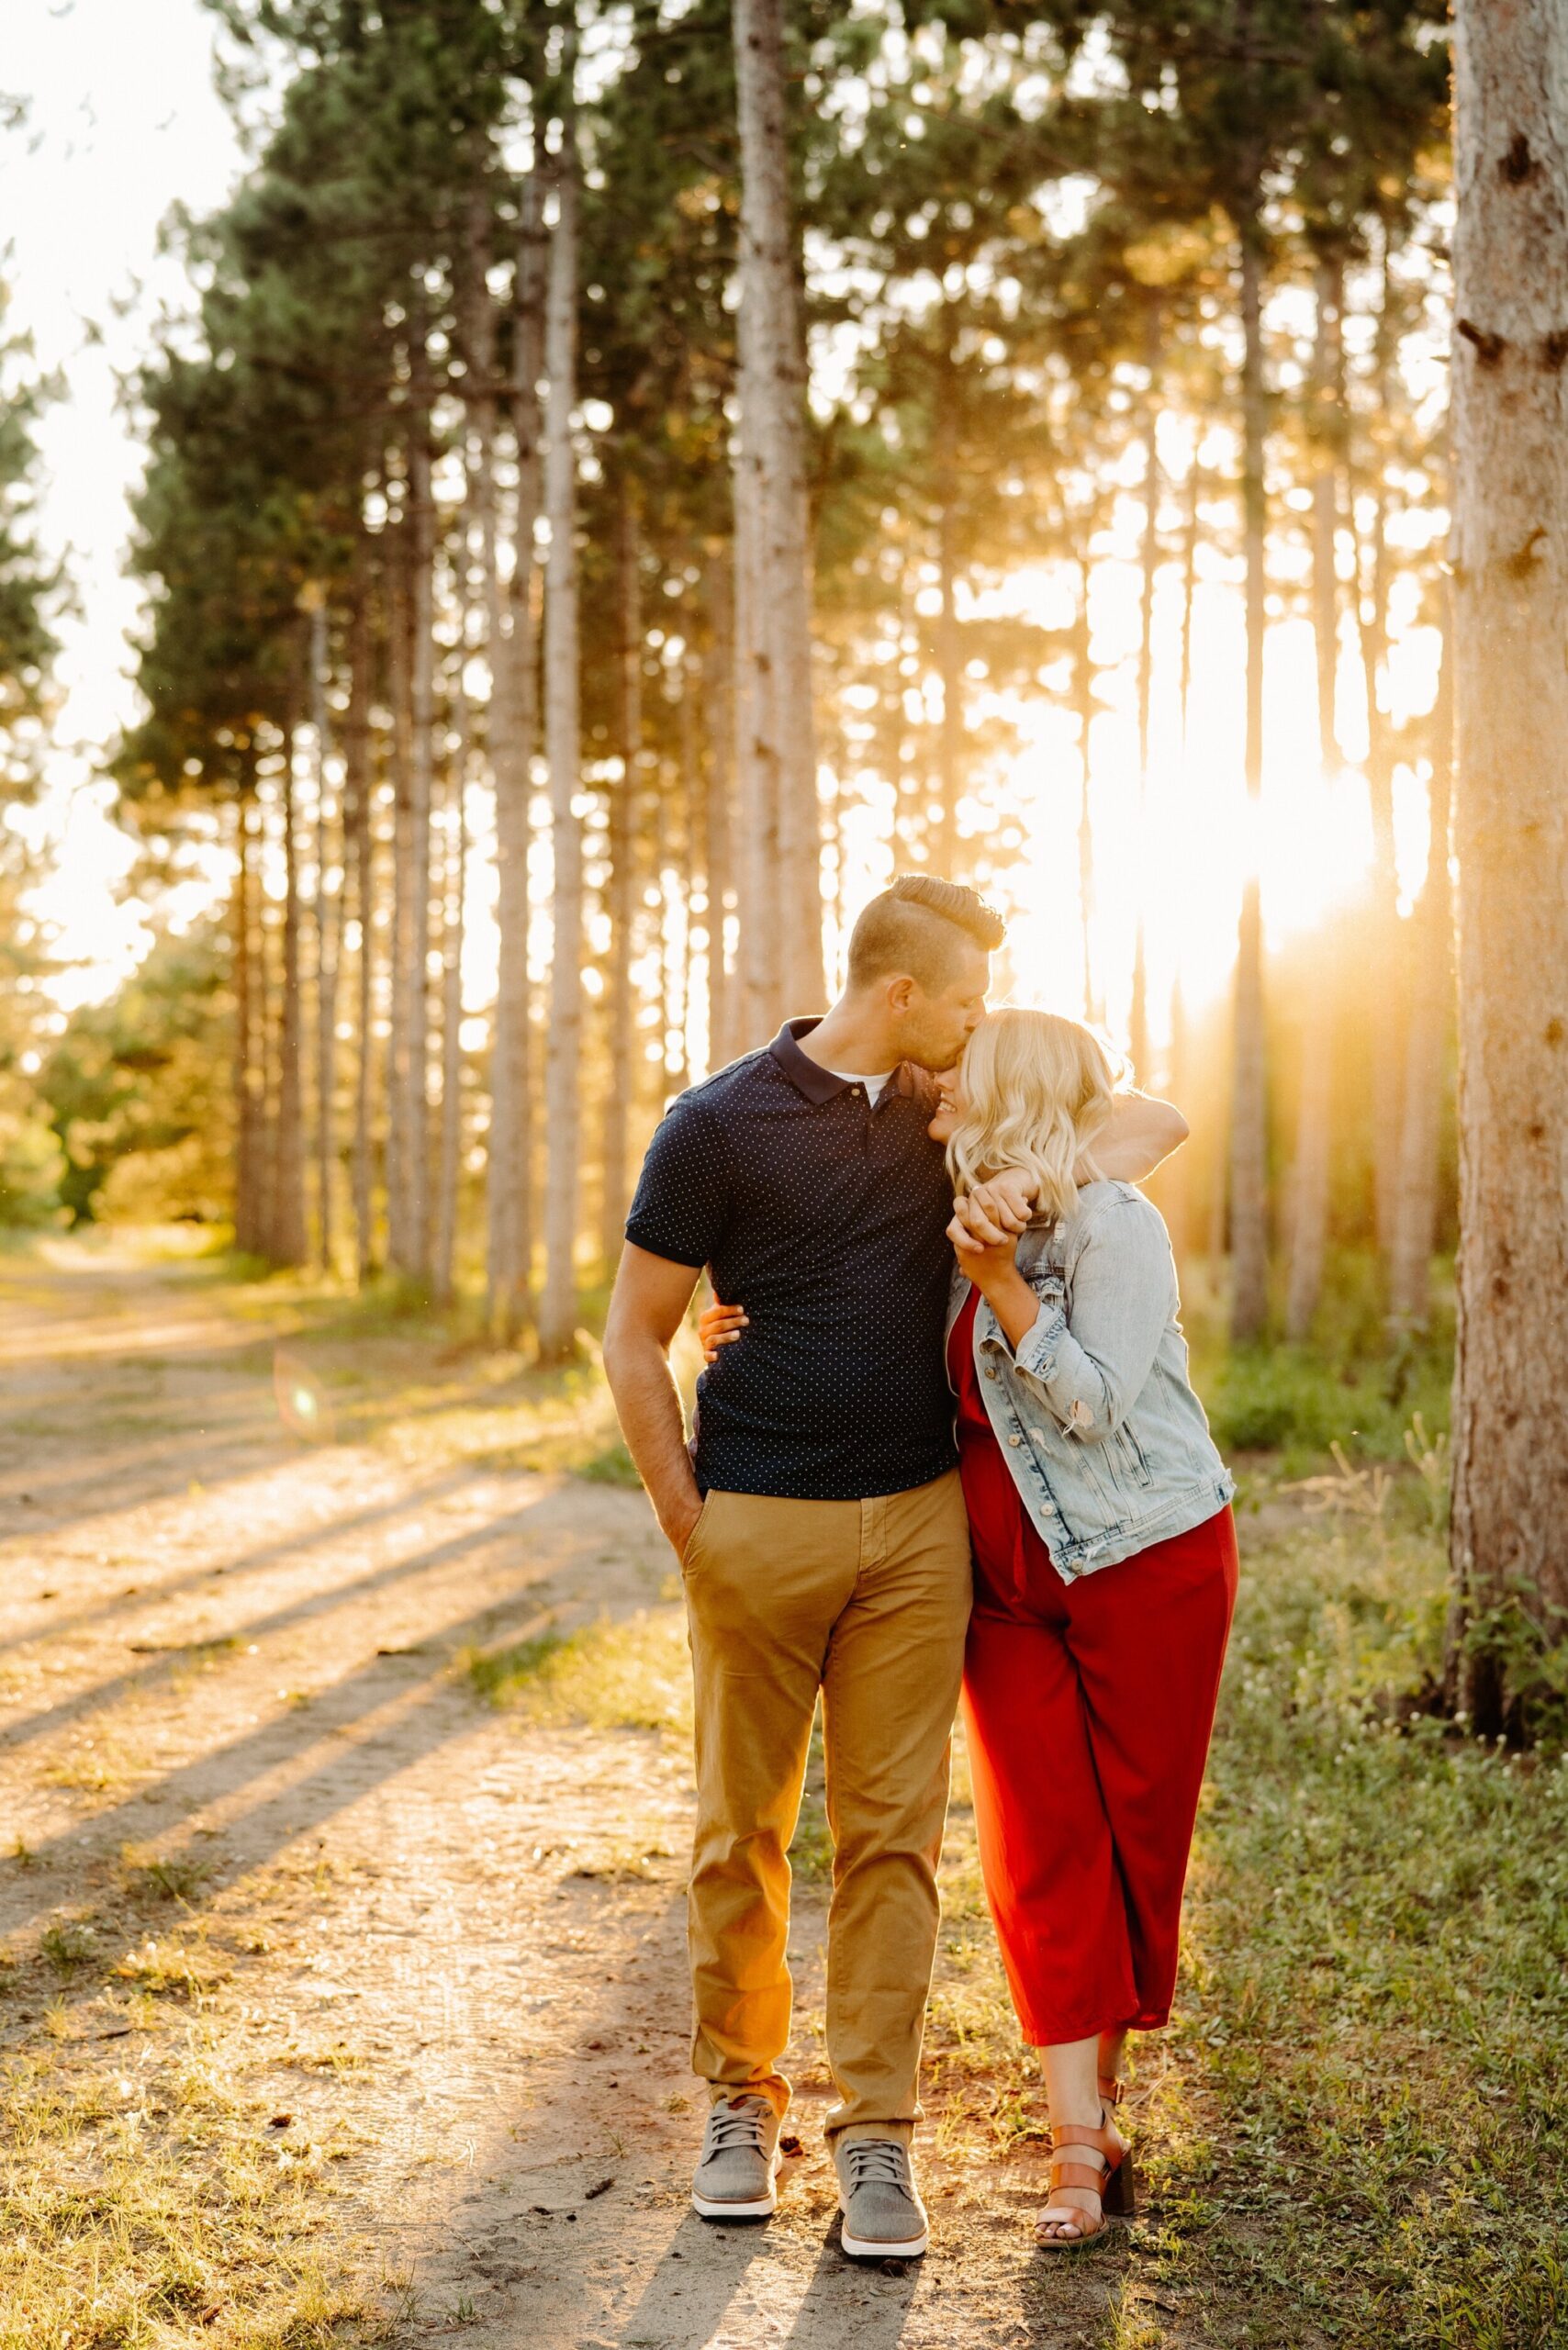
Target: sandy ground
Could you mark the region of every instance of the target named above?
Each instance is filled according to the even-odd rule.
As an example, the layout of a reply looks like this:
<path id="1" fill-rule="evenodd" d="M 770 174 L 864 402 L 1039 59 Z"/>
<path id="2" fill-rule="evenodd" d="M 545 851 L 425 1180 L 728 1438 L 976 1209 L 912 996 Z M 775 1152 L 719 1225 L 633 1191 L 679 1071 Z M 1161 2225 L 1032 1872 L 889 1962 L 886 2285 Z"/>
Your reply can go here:
<path id="1" fill-rule="evenodd" d="M 243 2042 L 246 2098 L 287 2143 L 350 2145 L 336 2172 L 400 2343 L 452 2334 L 483 2350 L 706 2350 L 1175 2342 L 1140 2287 L 1139 2230 L 1091 2256 L 1052 2261 L 1029 2247 L 1039 2160 L 970 2174 L 928 2160 L 935 2246 L 924 2263 L 871 2270 L 843 2258 L 820 2125 L 829 2089 L 812 2048 L 798 2060 L 800 2154 L 770 2226 L 714 2228 L 691 2214 L 686 2192 L 700 2118 L 687 2063 L 682 1884 L 690 1802 L 683 1759 L 653 1733 L 530 1727 L 483 1704 L 453 1662 L 461 1651 L 656 1604 L 671 1567 L 640 1494 L 570 1479 L 439 1461 L 380 1440 L 302 1441 L 293 1393 L 320 1363 L 290 1332 L 290 1309 L 251 1295 L 243 1314 L 205 1271 L 51 1242 L 0 1269 L 0 1818 L 33 1861 L 0 1871 L 0 1933 L 13 1948 L 92 1907 L 135 1854 L 192 1856 L 203 1874 L 179 1905 L 224 1958 L 218 2004 Z M 803 2005 L 821 2000 L 822 1916 L 812 1896 L 794 1922 Z"/>

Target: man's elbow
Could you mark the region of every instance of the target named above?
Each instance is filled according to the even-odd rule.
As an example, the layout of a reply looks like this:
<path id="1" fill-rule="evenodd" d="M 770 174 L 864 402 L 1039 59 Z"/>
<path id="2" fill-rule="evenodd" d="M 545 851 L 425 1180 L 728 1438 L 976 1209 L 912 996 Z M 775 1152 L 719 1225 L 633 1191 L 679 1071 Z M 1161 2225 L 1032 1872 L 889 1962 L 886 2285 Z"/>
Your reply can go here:
<path id="1" fill-rule="evenodd" d="M 1155 1140 L 1161 1158 L 1168 1156 L 1190 1139 L 1191 1131 L 1189 1122 L 1180 1110 L 1169 1102 L 1161 1102 L 1152 1106 L 1157 1109 L 1158 1118 Z"/>

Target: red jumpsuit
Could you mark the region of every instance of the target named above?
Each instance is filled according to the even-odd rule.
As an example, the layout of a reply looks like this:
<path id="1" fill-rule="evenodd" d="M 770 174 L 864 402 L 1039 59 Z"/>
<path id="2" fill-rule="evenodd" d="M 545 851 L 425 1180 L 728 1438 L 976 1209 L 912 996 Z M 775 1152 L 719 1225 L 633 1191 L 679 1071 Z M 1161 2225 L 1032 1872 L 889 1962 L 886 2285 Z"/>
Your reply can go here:
<path id="1" fill-rule="evenodd" d="M 974 1606 L 968 1639 L 964 1696 L 982 1874 L 1025 2041 L 1044 2047 L 1125 2028 L 1149 2030 L 1167 2021 L 1177 1969 L 1181 1900 L 1237 1586 L 1238 1553 L 1230 1508 L 1123 1561 L 1065 1583 L 1028 1516 L 985 1411 L 972 1355 L 978 1292 L 971 1292 L 949 1338 L 962 1481 L 973 1536 Z"/>

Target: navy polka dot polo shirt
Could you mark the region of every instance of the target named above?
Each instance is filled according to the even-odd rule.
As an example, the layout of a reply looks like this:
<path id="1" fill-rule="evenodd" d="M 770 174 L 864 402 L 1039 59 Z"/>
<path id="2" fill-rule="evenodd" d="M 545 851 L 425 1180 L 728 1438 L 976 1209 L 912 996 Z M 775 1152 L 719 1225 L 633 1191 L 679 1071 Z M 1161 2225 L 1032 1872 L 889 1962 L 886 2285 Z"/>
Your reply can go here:
<path id="1" fill-rule="evenodd" d="M 745 1305 L 751 1325 L 700 1379 L 695 1465 L 700 1488 L 807 1499 L 857 1499 L 912 1489 L 946 1472 L 958 1460 L 942 1347 L 953 1252 L 944 1234 L 953 1208 L 942 1150 L 925 1133 L 937 1099 L 934 1079 L 905 1063 L 869 1104 L 864 1088 L 810 1061 L 797 1043 L 817 1022 L 789 1021 L 768 1048 L 745 1057 L 676 1099 L 651 1142 L 625 1231 L 634 1246 L 685 1265 L 709 1268 L 718 1297 Z"/>

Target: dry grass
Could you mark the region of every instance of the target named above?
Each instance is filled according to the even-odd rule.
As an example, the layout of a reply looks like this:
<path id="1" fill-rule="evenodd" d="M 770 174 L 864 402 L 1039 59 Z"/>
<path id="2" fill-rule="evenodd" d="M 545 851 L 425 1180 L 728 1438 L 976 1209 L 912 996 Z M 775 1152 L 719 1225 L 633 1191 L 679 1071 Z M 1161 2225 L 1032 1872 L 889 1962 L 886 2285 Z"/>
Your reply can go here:
<path id="1" fill-rule="evenodd" d="M 244 1958 L 242 1931 L 230 1946 L 205 1923 L 184 1934 L 127 1940 L 123 1913 L 53 1921 L 32 1953 L 0 1967 L 0 2027 L 33 2026 L 0 2065 L 0 2350 L 164 2350 L 196 2342 L 232 2350 L 314 2350 L 381 2337 L 388 2322 L 378 2298 L 344 2280 L 366 2275 L 370 2260 L 334 2173 L 354 2144 L 342 2132 L 319 2143 L 270 2127 L 274 2107 L 260 2076 L 275 2059 L 245 2026 L 243 2000 L 224 1997 Z M 300 2052 L 296 2060 L 340 2070 L 358 2061 L 340 2050 Z"/>

